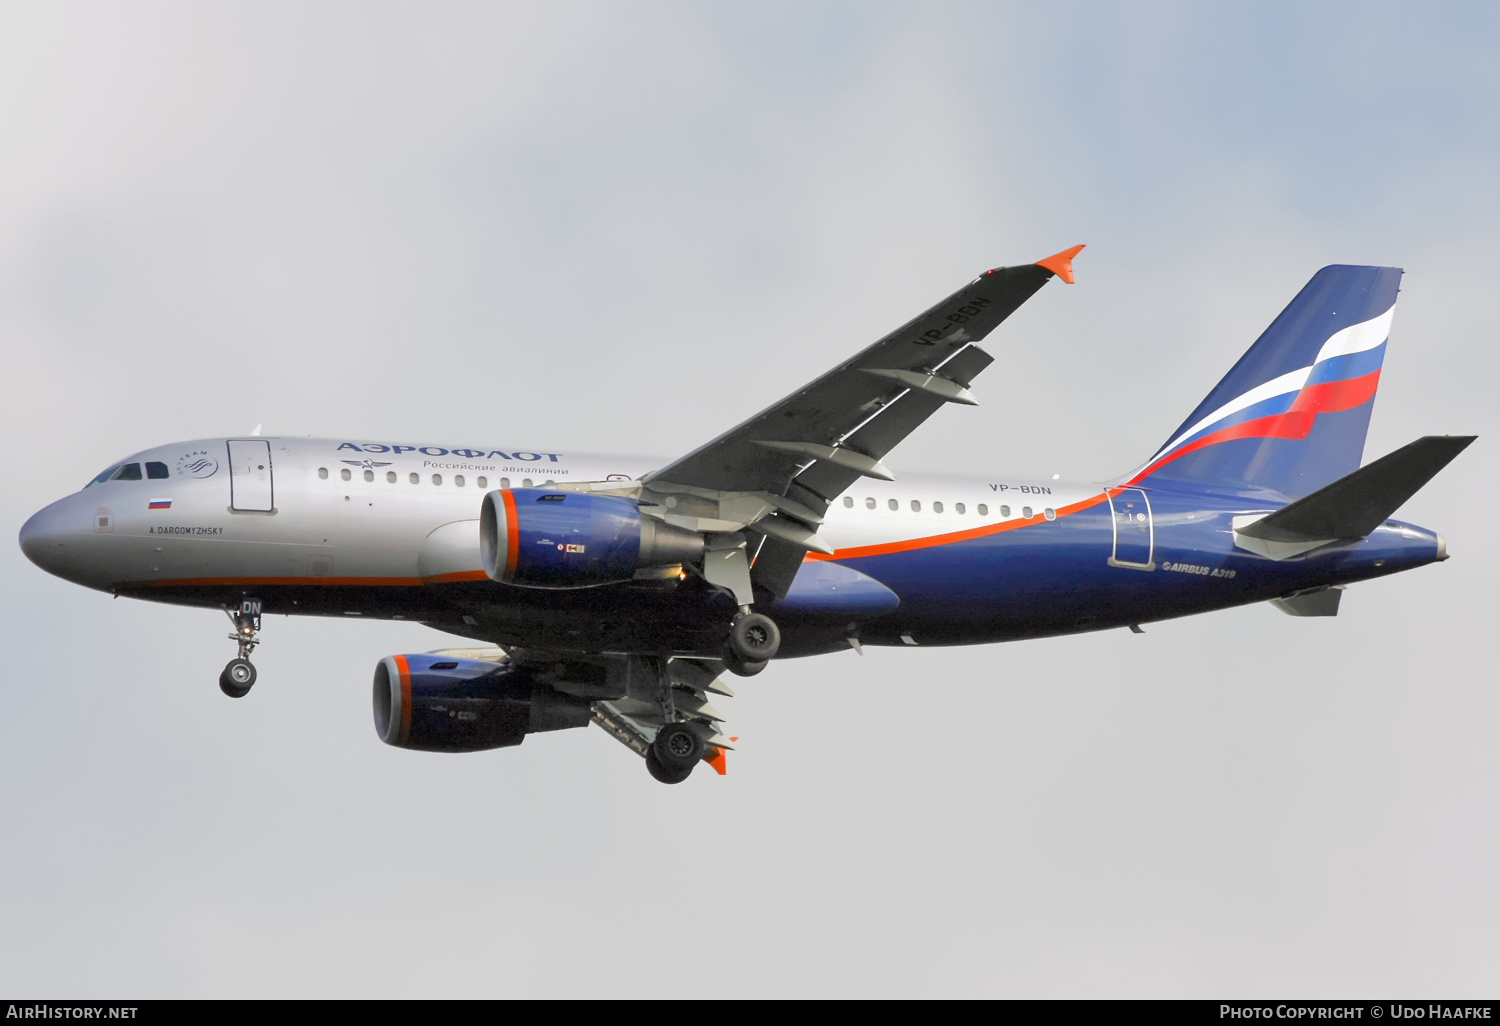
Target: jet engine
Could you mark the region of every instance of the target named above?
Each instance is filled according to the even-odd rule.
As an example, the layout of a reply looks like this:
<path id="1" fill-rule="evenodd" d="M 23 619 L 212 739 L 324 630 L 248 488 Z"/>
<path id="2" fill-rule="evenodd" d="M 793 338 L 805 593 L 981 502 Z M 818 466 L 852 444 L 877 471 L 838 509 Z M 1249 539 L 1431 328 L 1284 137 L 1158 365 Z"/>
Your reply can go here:
<path id="1" fill-rule="evenodd" d="M 642 514 L 633 499 L 545 489 L 502 489 L 485 495 L 480 520 L 481 550 L 485 572 L 495 581 L 527 587 L 555 589 L 583 588 L 630 580 L 638 569 L 672 566 L 701 559 L 704 549 L 703 536 Z"/>
<path id="2" fill-rule="evenodd" d="M 456 659 L 437 654 L 387 656 L 378 663 L 374 674 L 373 699 L 375 729 L 383 741 L 396 747 L 426 751 L 469 752 L 519 745 L 528 733 L 587 726 L 590 718 L 589 703 L 537 682 L 531 669 L 478 660 Z"/>

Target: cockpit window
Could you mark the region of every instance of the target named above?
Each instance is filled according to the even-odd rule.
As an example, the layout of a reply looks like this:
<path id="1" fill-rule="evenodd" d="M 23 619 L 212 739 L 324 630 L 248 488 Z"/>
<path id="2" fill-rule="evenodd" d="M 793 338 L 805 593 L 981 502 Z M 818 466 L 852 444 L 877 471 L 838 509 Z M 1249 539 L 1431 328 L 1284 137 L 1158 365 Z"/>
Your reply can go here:
<path id="1" fill-rule="evenodd" d="M 113 465 L 108 468 L 99 474 L 84 487 L 91 487 L 109 480 L 114 473 L 119 469 L 119 465 Z"/>
<path id="2" fill-rule="evenodd" d="M 165 463 L 153 461 L 145 464 L 148 479 L 167 479 L 169 476 L 168 468 Z"/>
<path id="3" fill-rule="evenodd" d="M 129 463 L 121 466 L 112 476 L 109 480 L 131 481 L 142 480 L 141 465 L 138 463 Z"/>

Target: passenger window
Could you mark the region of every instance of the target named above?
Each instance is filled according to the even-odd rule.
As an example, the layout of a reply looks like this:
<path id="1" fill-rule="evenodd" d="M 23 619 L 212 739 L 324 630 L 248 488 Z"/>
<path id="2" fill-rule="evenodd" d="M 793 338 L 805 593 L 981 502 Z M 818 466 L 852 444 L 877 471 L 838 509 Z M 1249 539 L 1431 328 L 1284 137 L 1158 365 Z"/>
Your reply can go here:
<path id="1" fill-rule="evenodd" d="M 955 512 L 959 515 L 964 515 L 966 512 L 966 507 L 964 503 L 960 502 L 955 504 Z"/>
<path id="2" fill-rule="evenodd" d="M 866 508 L 874 510 L 878 504 L 873 497 L 866 497 L 865 502 Z"/>
<path id="3" fill-rule="evenodd" d="M 1002 505 L 999 509 L 999 513 L 1002 518 L 1009 518 L 1011 515 L 1011 511 L 1009 505 Z"/>
<path id="4" fill-rule="evenodd" d="M 139 463 L 130 463 L 120 466 L 110 479 L 112 480 L 133 481 L 142 479 L 141 468 Z"/>
<path id="5" fill-rule="evenodd" d="M 509 489 L 510 486 L 508 478 L 503 477 L 499 480 L 498 487 L 501 489 Z"/>
<path id="6" fill-rule="evenodd" d="M 1055 520 L 1056 516 L 1055 510 L 1051 508 L 1044 508 L 1043 514 L 1046 520 L 1050 521 Z"/>
<path id="7" fill-rule="evenodd" d="M 487 478 L 482 476 L 476 479 L 476 485 L 481 490 L 486 490 L 488 486 Z"/>
<path id="8" fill-rule="evenodd" d="M 169 472 L 165 463 L 152 461 L 145 464 L 148 479 L 159 480 L 169 478 Z"/>
<path id="9" fill-rule="evenodd" d="M 933 511 L 936 513 L 941 514 L 944 509 L 943 503 L 940 501 L 933 501 Z"/>
<path id="10" fill-rule="evenodd" d="M 899 511 L 899 502 L 895 498 L 888 500 L 888 508 L 892 511 Z"/>
<path id="11" fill-rule="evenodd" d="M 420 475 L 414 472 L 409 474 L 409 484 L 416 485 L 420 483 Z"/>
<path id="12" fill-rule="evenodd" d="M 317 473 L 319 478 L 325 480 L 329 477 L 327 468 L 319 468 Z"/>
<path id="13" fill-rule="evenodd" d="M 920 500 L 911 500 L 910 506 L 913 512 L 921 512 L 921 504 Z"/>
<path id="14" fill-rule="evenodd" d="M 533 481 L 529 478 L 524 478 L 521 482 L 521 487 L 525 488 L 529 488 L 533 486 Z"/>
<path id="15" fill-rule="evenodd" d="M 386 472 L 386 478 L 388 483 L 397 483 L 397 476 L 395 472 Z"/>
<path id="16" fill-rule="evenodd" d="M 90 487 L 104 482 L 109 480 L 118 468 L 118 464 L 108 468 L 95 477 L 86 487 Z"/>
<path id="17" fill-rule="evenodd" d="M 346 468 L 340 470 L 340 476 L 342 480 L 347 481 L 351 480 L 351 471 Z"/>
<path id="18" fill-rule="evenodd" d="M 464 487 L 465 483 L 465 479 L 463 475 L 455 475 L 453 482 L 456 487 Z"/>
<path id="19" fill-rule="evenodd" d="M 433 474 L 431 479 L 433 484 L 437 486 L 441 486 L 443 482 L 442 475 L 440 474 Z"/>
<path id="20" fill-rule="evenodd" d="M 987 517 L 989 514 L 989 510 L 987 504 L 978 504 L 977 509 L 978 514 L 982 517 Z"/>
<path id="21" fill-rule="evenodd" d="M 1033 511 L 1031 507 L 1027 506 L 1022 508 L 1022 517 L 1025 519 L 1030 519 L 1033 515 Z"/>
<path id="22" fill-rule="evenodd" d="M 374 474 L 372 470 L 366 469 L 363 474 L 364 480 L 368 483 L 374 481 Z"/>

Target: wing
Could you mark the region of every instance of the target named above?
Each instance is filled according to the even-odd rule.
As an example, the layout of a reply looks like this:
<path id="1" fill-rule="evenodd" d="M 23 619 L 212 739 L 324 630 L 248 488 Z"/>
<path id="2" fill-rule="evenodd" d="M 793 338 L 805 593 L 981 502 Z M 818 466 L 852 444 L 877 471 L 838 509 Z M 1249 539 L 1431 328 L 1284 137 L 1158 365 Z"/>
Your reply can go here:
<path id="1" fill-rule="evenodd" d="M 1034 264 L 991 269 L 897 330 L 774 405 L 644 479 L 645 492 L 673 495 L 674 518 L 695 529 L 729 531 L 748 526 L 765 538 L 755 559 L 754 582 L 782 595 L 806 552 L 823 548 L 815 533 L 831 500 L 862 476 L 894 480 L 880 460 L 938 409 L 948 403 L 977 404 L 967 386 L 994 359 L 976 345 L 1055 275 L 1072 282 L 1071 260 L 1083 247 L 1077 246 Z M 718 582 L 710 571 L 708 578 L 743 594 L 726 579 Z M 691 509 L 678 507 L 687 498 L 697 500 Z"/>

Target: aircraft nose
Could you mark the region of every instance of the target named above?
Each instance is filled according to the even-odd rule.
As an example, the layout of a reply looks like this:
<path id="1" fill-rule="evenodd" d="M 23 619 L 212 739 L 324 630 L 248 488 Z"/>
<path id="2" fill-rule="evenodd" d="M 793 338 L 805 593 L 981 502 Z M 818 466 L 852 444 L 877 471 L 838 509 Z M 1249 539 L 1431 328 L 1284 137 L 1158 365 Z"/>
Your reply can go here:
<path id="1" fill-rule="evenodd" d="M 64 528 L 59 504 L 55 503 L 32 515 L 23 525 L 19 534 L 19 544 L 24 554 L 41 569 L 58 576 L 66 577 L 68 568 L 67 533 Z"/>

